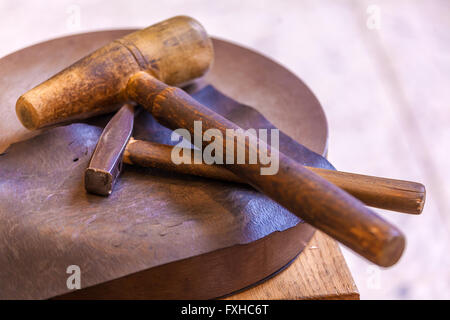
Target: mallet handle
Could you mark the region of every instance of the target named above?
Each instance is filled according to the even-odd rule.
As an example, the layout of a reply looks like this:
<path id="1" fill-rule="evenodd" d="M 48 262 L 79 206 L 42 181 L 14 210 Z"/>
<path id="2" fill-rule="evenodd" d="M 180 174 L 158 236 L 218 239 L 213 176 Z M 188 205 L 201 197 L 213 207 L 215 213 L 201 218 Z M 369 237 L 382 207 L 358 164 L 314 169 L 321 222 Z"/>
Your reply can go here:
<path id="1" fill-rule="evenodd" d="M 323 231 L 374 263 L 387 267 L 397 262 L 404 250 L 405 240 L 401 231 L 365 207 L 363 203 L 283 154 L 273 149 L 257 138 L 244 139 L 245 143 L 235 145 L 234 155 L 239 148 L 243 147 L 247 156 L 251 148 L 259 154 L 262 145 L 267 148 L 271 155 L 279 153 L 279 171 L 274 175 L 261 175 L 261 168 L 266 166 L 256 164 L 226 164 L 227 168 L 252 186 L 313 226 Z M 197 101 L 179 88 L 170 87 L 144 72 L 139 72 L 130 78 L 126 90 L 128 97 L 141 105 L 148 111 L 162 124 L 172 129 L 185 128 L 194 136 L 194 121 L 202 121 L 202 134 L 209 129 L 218 129 L 226 140 L 226 129 L 240 129 L 237 125 L 219 115 Z M 226 144 L 223 140 L 223 155 L 227 155 Z"/>
<path id="2" fill-rule="evenodd" d="M 357 174 L 305 166 L 309 170 L 313 172 L 346 191 L 367 205 L 374 207 L 395 211 L 413 214 L 420 214 L 423 208 L 425 196 L 425 189 L 423 185 L 419 183 L 378 177 Z M 173 146 L 146 141 L 138 140 L 131 138 L 125 150 L 123 161 L 128 164 L 157 168 L 175 172 L 240 183 L 246 182 L 221 165 L 193 164 L 194 153 L 189 149 L 185 150 L 191 153 L 192 160 L 190 164 L 180 164 L 176 165 L 171 159 L 171 155 Z"/>

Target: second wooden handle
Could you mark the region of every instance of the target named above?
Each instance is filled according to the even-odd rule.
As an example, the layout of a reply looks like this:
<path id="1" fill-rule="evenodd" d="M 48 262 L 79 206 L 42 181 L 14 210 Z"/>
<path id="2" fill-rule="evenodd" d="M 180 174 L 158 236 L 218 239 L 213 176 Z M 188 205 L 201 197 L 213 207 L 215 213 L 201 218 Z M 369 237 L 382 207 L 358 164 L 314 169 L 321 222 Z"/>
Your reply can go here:
<path id="1" fill-rule="evenodd" d="M 311 167 L 305 167 L 356 197 L 368 206 L 412 214 L 420 214 L 423 208 L 425 196 L 425 189 L 422 184 L 413 182 L 369 176 Z M 138 140 L 131 139 L 124 153 L 124 162 L 130 164 L 134 164 L 146 167 L 153 167 L 184 174 L 188 174 L 210 178 L 241 183 L 246 182 L 221 165 L 195 164 L 191 161 L 192 164 L 182 164 L 176 165 L 171 159 L 171 154 L 173 146 Z M 185 150 L 191 152 L 191 150 Z"/>
<path id="2" fill-rule="evenodd" d="M 233 151 L 235 162 L 226 164 L 227 168 L 255 188 L 310 224 L 326 233 L 374 263 L 386 267 L 395 264 L 401 256 L 405 245 L 404 235 L 395 227 L 364 206 L 364 204 L 341 189 L 305 168 L 300 164 L 267 145 L 261 140 L 243 136 L 238 139 Z M 222 134 L 222 138 L 216 137 L 223 147 L 220 151 L 228 158 L 229 154 L 226 147 L 229 141 L 223 141 L 227 131 L 232 130 L 240 137 L 243 131 L 238 126 L 214 112 L 191 97 L 181 89 L 170 87 L 144 72 L 139 72 L 130 78 L 127 87 L 128 97 L 141 105 L 148 111 L 162 124 L 172 129 L 185 128 L 192 135 L 196 134 L 195 121 L 202 121 L 201 133 L 203 136 L 208 129 L 216 129 Z M 278 159 L 278 171 L 272 175 L 263 175 L 262 170 L 265 166 L 259 163 L 253 164 L 246 163 L 241 164 L 236 161 L 237 150 L 244 149 L 247 156 L 251 150 L 258 153 L 257 159 L 261 159 L 261 146 L 273 156 Z"/>

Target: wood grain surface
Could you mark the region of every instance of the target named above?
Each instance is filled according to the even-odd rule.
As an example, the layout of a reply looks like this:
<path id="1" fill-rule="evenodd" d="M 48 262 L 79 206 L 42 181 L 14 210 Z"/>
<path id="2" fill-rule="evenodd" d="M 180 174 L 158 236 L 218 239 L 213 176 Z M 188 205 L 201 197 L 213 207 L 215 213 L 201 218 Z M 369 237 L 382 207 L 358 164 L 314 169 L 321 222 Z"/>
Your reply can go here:
<path id="1" fill-rule="evenodd" d="M 360 296 L 351 274 L 336 242 L 321 232 L 317 231 L 305 249 L 285 270 L 281 271 L 278 275 L 255 287 L 224 298 L 229 300 L 264 299 L 329 299 L 358 300 Z"/>

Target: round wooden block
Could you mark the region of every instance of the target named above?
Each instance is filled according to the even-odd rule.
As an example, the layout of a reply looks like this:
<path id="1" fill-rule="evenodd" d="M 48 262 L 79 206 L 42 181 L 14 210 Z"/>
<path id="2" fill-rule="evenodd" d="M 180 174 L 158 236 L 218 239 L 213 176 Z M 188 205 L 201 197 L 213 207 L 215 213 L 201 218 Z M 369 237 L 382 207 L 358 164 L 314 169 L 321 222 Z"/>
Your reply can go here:
<path id="1" fill-rule="evenodd" d="M 314 229 L 266 197 L 246 186 L 131 167 L 126 168 L 109 199 L 87 194 L 83 188 L 82 175 L 100 133 L 100 128 L 82 124 L 41 131 L 39 136 L 13 145 L 0 158 L 0 166 L 8 169 L 0 172 L 0 262 L 0 298 L 109 298 L 202 299 L 223 296 L 259 282 L 281 269 L 302 251 L 314 233 Z M 327 125 L 323 110 L 311 91 L 293 74 L 268 58 L 229 42 L 214 39 L 215 61 L 213 68 L 203 80 L 239 102 L 253 106 L 284 132 L 319 154 L 326 155 L 327 139 Z M 75 35 L 40 43 L 0 59 L 0 107 L 3 117 L 0 123 L 1 150 L 12 143 L 37 135 L 22 128 L 14 113 L 15 101 L 19 95 L 95 49 L 133 30 L 114 30 Z M 67 288 L 67 268 L 70 264 L 80 266 L 82 290 L 73 291 Z M 17 158 L 25 152 L 30 160 L 18 165 Z"/>

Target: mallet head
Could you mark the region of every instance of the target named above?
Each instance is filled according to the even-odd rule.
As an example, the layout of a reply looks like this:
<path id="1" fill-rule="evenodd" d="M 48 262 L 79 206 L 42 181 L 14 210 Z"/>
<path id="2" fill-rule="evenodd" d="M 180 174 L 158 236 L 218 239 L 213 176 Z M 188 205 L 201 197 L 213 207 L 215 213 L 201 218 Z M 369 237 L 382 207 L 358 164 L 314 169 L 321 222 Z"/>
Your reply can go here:
<path id="1" fill-rule="evenodd" d="M 142 30 L 137 31 L 114 41 L 95 51 L 49 79 L 22 95 L 16 103 L 16 112 L 23 125 L 29 129 L 36 129 L 71 120 L 85 118 L 98 114 L 105 113 L 115 110 L 128 100 L 125 91 L 129 77 L 140 71 L 146 71 L 161 81 L 171 85 L 180 85 L 203 75 L 209 68 L 213 59 L 213 50 L 212 43 L 203 27 L 194 19 L 184 16 L 178 16 L 159 23 Z"/>

